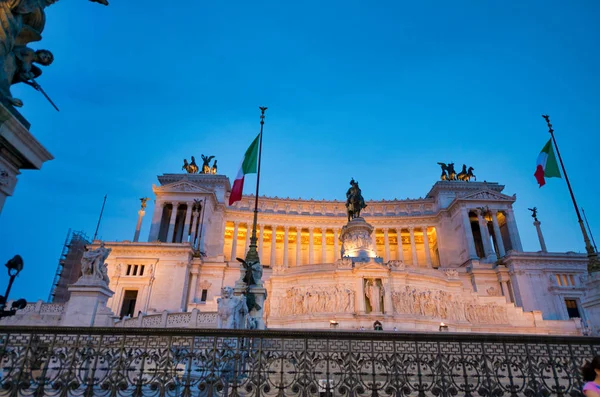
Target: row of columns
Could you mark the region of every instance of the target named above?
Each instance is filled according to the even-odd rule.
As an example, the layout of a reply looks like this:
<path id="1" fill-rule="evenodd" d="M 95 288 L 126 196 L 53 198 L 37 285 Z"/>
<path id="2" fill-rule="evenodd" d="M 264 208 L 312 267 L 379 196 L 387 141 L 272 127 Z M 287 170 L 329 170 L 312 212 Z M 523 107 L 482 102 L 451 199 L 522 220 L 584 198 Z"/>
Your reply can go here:
<path id="1" fill-rule="evenodd" d="M 429 241 L 427 233 L 428 226 L 419 227 L 423 233 L 423 240 L 425 255 L 426 267 L 433 267 Z M 412 265 L 417 265 L 418 261 L 417 250 L 415 238 L 415 226 L 409 226 Z M 234 221 L 230 260 L 235 260 L 237 249 L 239 227 L 240 221 Z M 289 266 L 289 226 L 283 226 L 284 231 L 283 266 Z M 315 263 L 314 233 L 314 227 L 308 227 L 309 234 L 308 257 L 308 263 L 311 264 Z M 301 237 L 302 227 L 296 227 L 296 242 L 301 242 L 296 244 L 296 266 L 302 264 L 302 250 Z M 334 238 L 334 260 L 338 259 L 340 250 L 339 241 L 340 228 L 321 228 L 322 231 L 329 229 L 333 230 Z M 389 237 L 389 228 L 383 228 L 385 251 L 384 261 L 388 261 L 392 259 Z M 259 256 L 263 258 L 265 225 L 261 224 L 259 227 L 260 233 L 258 241 L 258 246 Z M 272 225 L 271 250 L 271 258 L 275 258 L 277 250 L 276 243 L 276 235 L 277 225 Z M 403 245 L 401 236 L 398 232 L 397 245 L 397 260 L 404 261 Z M 327 253 L 325 249 L 321 249 L 321 263 L 327 263 Z M 251 233 L 249 227 L 246 232 L 245 249 L 249 248 L 249 241 Z M 321 246 L 326 247 L 326 233 L 321 232 Z M 401 230 L 400 228 L 393 228 L 398 231 Z"/>
<path id="2" fill-rule="evenodd" d="M 465 207 L 461 209 L 465 232 L 466 232 L 467 246 L 470 258 L 474 259 L 478 259 L 469 213 L 472 211 L 476 213 L 480 230 L 485 258 L 491 261 L 496 261 L 498 257 L 503 257 L 506 253 L 505 246 L 500 229 L 498 218 L 499 210 L 490 210 L 491 214 L 493 231 L 497 246 L 498 252 L 496 253 L 492 245 L 491 238 L 488 227 L 488 221 L 485 219 L 483 211 L 479 208 L 475 209 L 469 209 Z M 513 250 L 522 251 L 522 249 L 512 209 L 509 209 L 502 212 L 505 214 L 509 236 Z"/>
<path id="3" fill-rule="evenodd" d="M 171 203 L 172 207 L 172 210 L 167 231 L 166 242 L 173 242 L 175 236 L 176 229 L 175 231 L 176 222 L 179 206 L 183 204 L 187 205 L 184 220 L 183 232 L 180 240 L 179 237 L 176 242 L 188 242 L 188 237 L 190 237 L 189 242 L 196 248 L 197 245 L 196 240 L 196 235 L 199 228 L 200 216 L 201 212 L 196 208 L 194 208 L 194 201 L 182 202 L 174 201 L 170 202 L 157 202 L 157 206 L 155 206 L 161 210 L 155 210 L 153 224 L 158 224 L 162 218 L 165 206 Z M 160 228 L 160 224 L 155 232 L 156 236 L 151 236 L 151 239 L 157 239 Z M 199 242 L 200 250 L 203 250 L 202 242 Z M 189 233 L 191 227 L 191 233 Z"/>

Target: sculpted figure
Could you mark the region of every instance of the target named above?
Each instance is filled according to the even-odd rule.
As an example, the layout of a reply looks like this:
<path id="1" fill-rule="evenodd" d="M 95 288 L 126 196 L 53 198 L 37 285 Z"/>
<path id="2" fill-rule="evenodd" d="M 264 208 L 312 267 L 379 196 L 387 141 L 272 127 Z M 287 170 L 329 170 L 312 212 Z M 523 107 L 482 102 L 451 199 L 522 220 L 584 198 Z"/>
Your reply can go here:
<path id="1" fill-rule="evenodd" d="M 532 207 L 534 208 L 528 208 L 528 210 L 532 212 L 531 216 L 532 216 L 533 219 L 534 217 L 534 221 L 538 222 L 537 215 L 537 207 Z"/>
<path id="2" fill-rule="evenodd" d="M 109 279 L 107 274 L 105 261 L 109 256 L 112 249 L 106 249 L 103 241 L 98 249 L 90 251 L 86 251 L 83 255 L 81 262 L 82 276 L 92 276 L 108 283 Z"/>
<path id="3" fill-rule="evenodd" d="M 348 217 L 348 221 L 351 221 L 352 219 L 360 217 L 361 210 L 367 207 L 357 182 L 353 178 L 350 182 L 351 187 L 348 190 L 346 194 L 347 199 L 346 201 L 346 205 Z"/>
<path id="4" fill-rule="evenodd" d="M 212 167 L 211 168 L 211 174 L 217 174 L 217 160 L 215 159 Z"/>
<path id="5" fill-rule="evenodd" d="M 142 211 L 145 210 L 145 209 L 147 205 L 147 201 L 150 199 L 147 197 L 143 198 L 140 198 L 141 204 L 141 209 Z"/>
<path id="6" fill-rule="evenodd" d="M 15 53 L 15 46 L 24 46 L 31 42 L 40 40 L 46 21 L 45 8 L 55 3 L 58 0 L 0 0 L 0 96 L 3 103 L 15 106 L 22 106 L 22 101 L 12 97 L 10 90 L 10 86 L 13 82 L 13 78 L 17 69 L 17 56 Z M 108 5 L 107 0 L 89 0 L 97 3 Z M 38 63 L 46 62 L 47 60 Z"/>
<path id="7" fill-rule="evenodd" d="M 221 298 L 217 298 L 217 324 L 218 328 L 237 329 L 243 329 L 246 325 L 246 316 L 248 313 L 245 296 L 233 296 L 233 288 L 229 287 L 223 287 L 221 293 Z"/>
<path id="8" fill-rule="evenodd" d="M 381 311 L 381 306 L 380 301 L 383 296 L 383 292 L 375 280 L 369 280 L 367 283 L 366 295 L 369 300 L 370 306 L 371 304 L 372 311 L 377 313 Z"/>
<path id="9" fill-rule="evenodd" d="M 201 157 L 203 161 L 202 169 L 202 173 L 206 174 L 210 174 L 211 172 L 211 167 L 209 166 L 209 162 L 216 156 L 208 156 L 208 157 L 202 154 Z"/>

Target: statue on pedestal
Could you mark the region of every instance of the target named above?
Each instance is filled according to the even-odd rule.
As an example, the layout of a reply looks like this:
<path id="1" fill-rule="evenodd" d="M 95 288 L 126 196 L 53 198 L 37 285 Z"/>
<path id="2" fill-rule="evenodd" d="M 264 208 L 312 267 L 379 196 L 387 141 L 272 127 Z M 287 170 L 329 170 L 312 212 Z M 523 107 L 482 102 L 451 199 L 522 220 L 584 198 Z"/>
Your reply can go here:
<path id="1" fill-rule="evenodd" d="M 0 0 L 0 100 L 6 104 L 19 107 L 24 103 L 20 100 L 11 96 L 10 86 L 19 81 L 27 82 L 35 88 L 39 86 L 33 79 L 41 74 L 41 70 L 32 68 L 32 63 L 35 62 L 44 65 L 50 64 L 53 58 L 49 51 L 35 51 L 25 46 L 29 43 L 41 40 L 46 21 L 45 8 L 55 3 L 58 0 Z M 107 0 L 89 0 L 97 3 L 108 5 Z"/>
<path id="2" fill-rule="evenodd" d="M 203 161 L 202 169 L 201 173 L 206 174 L 211 174 L 211 168 L 209 164 L 210 162 L 215 156 L 206 156 L 202 154 L 201 157 Z"/>
<path id="3" fill-rule="evenodd" d="M 223 287 L 221 297 L 217 299 L 218 314 L 217 317 L 217 324 L 218 328 L 239 329 L 244 329 L 246 326 L 246 317 L 248 313 L 245 296 L 234 296 L 232 287 Z"/>
<path id="4" fill-rule="evenodd" d="M 110 248 L 106 248 L 104 242 L 102 242 L 99 248 L 91 251 L 87 251 L 84 253 L 81 261 L 82 277 L 91 276 L 92 278 L 96 278 L 102 280 L 108 284 L 109 280 L 107 273 L 105 261 L 113 250 Z"/>
<path id="5" fill-rule="evenodd" d="M 351 221 L 352 219 L 360 217 L 361 210 L 367 206 L 361 193 L 361 189 L 359 188 L 358 183 L 352 178 L 350 182 L 351 187 L 348 190 L 346 194 L 347 199 L 346 201 L 346 205 L 348 217 L 348 221 Z"/>

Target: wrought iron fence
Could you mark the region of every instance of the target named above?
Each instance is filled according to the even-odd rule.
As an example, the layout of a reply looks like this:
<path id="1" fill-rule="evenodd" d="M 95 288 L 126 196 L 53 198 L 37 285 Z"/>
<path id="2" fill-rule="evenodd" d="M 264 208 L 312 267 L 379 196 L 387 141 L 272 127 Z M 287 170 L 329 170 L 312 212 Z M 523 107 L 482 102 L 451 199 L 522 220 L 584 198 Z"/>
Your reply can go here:
<path id="1" fill-rule="evenodd" d="M 600 352 L 600 338 L 578 337 L 510 336 L 471 334 L 324 331 L 292 331 L 284 330 L 252 331 L 202 329 L 68 328 L 0 327 L 0 396 L 404 396 L 408 397 L 501 396 L 582 396 L 579 369 L 585 360 Z"/>

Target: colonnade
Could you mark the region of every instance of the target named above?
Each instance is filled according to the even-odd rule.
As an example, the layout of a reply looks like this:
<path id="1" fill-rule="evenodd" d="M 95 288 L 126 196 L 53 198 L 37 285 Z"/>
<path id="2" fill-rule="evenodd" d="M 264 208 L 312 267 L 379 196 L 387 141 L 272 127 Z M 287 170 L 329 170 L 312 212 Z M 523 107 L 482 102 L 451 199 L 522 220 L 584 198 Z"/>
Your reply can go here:
<path id="1" fill-rule="evenodd" d="M 320 227 L 312 226 L 302 226 L 292 227 L 288 226 L 259 224 L 257 233 L 259 257 L 267 264 L 274 265 L 281 265 L 285 267 L 309 264 L 330 263 L 340 258 L 341 248 L 339 238 L 342 228 L 338 226 L 324 226 Z M 376 233 L 383 232 L 384 242 L 380 254 L 386 262 L 390 260 L 397 260 L 417 266 L 433 267 L 432 251 L 427 231 L 436 228 L 427 226 L 409 226 L 405 228 L 393 227 L 386 227 L 376 228 L 372 235 L 374 242 Z M 232 221 L 229 230 L 233 223 L 233 229 L 230 237 L 231 245 L 227 247 L 224 254 L 229 260 L 233 260 L 237 257 L 244 256 L 249 246 L 252 226 L 250 222 Z M 424 263 L 419 263 L 417 243 L 415 236 L 415 231 L 423 233 L 422 250 L 424 254 Z M 402 237 L 402 230 L 407 230 L 409 235 L 410 257 L 405 259 L 404 248 Z M 392 254 L 392 241 L 390 231 L 396 235 L 396 249 Z M 240 236 L 245 234 L 244 249 L 240 251 Z M 333 238 L 333 243 L 327 243 L 327 238 Z M 280 240 L 279 247 L 276 240 L 279 234 Z M 270 249 L 270 255 L 266 255 Z"/>
<path id="2" fill-rule="evenodd" d="M 522 248 L 514 216 L 513 209 L 501 210 L 493 209 L 471 208 L 463 207 L 461 209 L 469 256 L 472 259 L 486 259 L 493 262 L 506 254 L 507 248 L 521 252 Z M 477 218 L 477 222 L 481 238 L 483 256 L 480 256 L 477 252 L 476 244 L 471 223 L 471 213 L 475 214 Z M 498 218 L 500 214 L 504 215 L 507 232 L 505 235 L 509 240 L 505 242 Z M 492 234 L 490 234 L 489 223 L 492 225 Z"/>
<path id="3" fill-rule="evenodd" d="M 157 240 L 170 243 L 175 243 L 190 242 L 194 248 L 198 248 L 203 251 L 203 241 L 198 240 L 205 240 L 200 238 L 201 206 L 193 201 L 177 202 L 179 201 L 157 201 L 156 206 L 159 209 L 154 211 L 150 236 L 150 241 Z M 170 217 L 168 215 L 169 205 L 171 205 Z"/>

